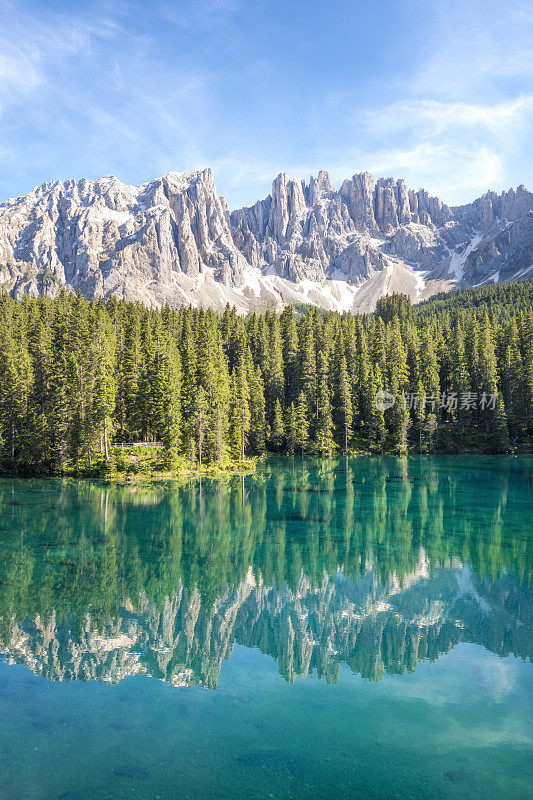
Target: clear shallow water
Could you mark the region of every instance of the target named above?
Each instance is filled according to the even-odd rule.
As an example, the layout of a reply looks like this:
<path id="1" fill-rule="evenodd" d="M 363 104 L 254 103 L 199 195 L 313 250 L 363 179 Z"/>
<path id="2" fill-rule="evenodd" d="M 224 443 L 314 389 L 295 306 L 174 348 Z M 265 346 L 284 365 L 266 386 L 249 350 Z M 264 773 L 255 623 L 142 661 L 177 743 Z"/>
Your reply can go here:
<path id="1" fill-rule="evenodd" d="M 530 797 L 533 778 L 533 699 L 532 505 L 533 459 L 492 458 L 372 459 L 329 461 L 272 460 L 255 476 L 181 487 L 111 488 L 88 482 L 0 480 L 0 798 L 208 798 L 217 797 L 516 798 Z"/>

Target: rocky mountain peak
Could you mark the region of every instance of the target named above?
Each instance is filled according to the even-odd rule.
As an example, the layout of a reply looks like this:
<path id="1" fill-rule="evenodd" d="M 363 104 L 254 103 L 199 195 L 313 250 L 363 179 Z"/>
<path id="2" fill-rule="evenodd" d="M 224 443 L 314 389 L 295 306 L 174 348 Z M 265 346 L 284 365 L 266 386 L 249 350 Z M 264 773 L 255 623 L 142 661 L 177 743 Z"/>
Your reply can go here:
<path id="1" fill-rule="evenodd" d="M 270 195 L 251 206 L 229 213 L 225 200 L 218 196 L 210 168 L 194 172 L 171 172 L 138 186 L 129 186 L 111 174 L 96 180 L 85 179 L 49 182 L 0 206 L 0 285 L 15 295 L 44 293 L 54 295 L 64 286 L 92 297 L 118 296 L 153 304 L 195 304 L 222 308 L 228 301 L 243 312 L 266 305 L 279 308 L 288 303 L 313 303 L 330 309 L 371 311 L 378 297 L 393 291 L 407 292 L 415 302 L 436 292 L 490 280 L 531 277 L 533 258 L 529 213 L 533 208 L 533 196 L 523 185 L 500 194 L 491 191 L 466 206 L 450 207 L 423 189 L 411 190 L 402 179 L 374 178 L 368 171 L 355 174 L 336 190 L 325 169 L 307 183 L 282 172 L 274 179 Z"/>
<path id="2" fill-rule="evenodd" d="M 330 198 L 334 192 L 334 189 L 328 172 L 324 170 L 319 171 L 317 178 L 311 175 L 308 192 L 308 203 L 310 206 L 314 206 L 325 198 Z"/>

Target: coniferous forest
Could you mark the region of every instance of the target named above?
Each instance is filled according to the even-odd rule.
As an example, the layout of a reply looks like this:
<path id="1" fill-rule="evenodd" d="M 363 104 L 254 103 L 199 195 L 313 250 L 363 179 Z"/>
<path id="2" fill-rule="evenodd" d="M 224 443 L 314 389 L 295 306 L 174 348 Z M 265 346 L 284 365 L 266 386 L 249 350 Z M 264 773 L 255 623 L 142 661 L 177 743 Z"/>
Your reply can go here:
<path id="1" fill-rule="evenodd" d="M 412 308 L 408 298 L 398 294 L 379 300 L 375 314 L 356 315 L 288 307 L 281 314 L 268 311 L 240 317 L 229 307 L 221 314 L 202 309 L 156 310 L 112 298 L 106 303 L 64 293 L 55 299 L 44 297 L 14 300 L 7 294 L 0 296 L 0 456 L 2 473 L 27 475 L 94 474 L 120 468 L 126 444 L 158 441 L 162 466 L 170 471 L 181 465 L 227 464 L 267 452 L 326 455 L 344 452 L 504 452 L 530 450 L 533 431 L 533 283 L 524 281 L 449 293 Z"/>

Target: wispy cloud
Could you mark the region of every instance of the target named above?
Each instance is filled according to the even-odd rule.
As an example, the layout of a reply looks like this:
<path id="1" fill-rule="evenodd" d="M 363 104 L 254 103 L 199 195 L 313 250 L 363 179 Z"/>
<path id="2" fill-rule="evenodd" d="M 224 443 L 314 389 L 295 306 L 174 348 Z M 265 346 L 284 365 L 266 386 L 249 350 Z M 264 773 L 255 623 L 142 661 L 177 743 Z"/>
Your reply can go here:
<path id="1" fill-rule="evenodd" d="M 364 123 L 373 134 L 377 135 L 402 133 L 402 131 L 417 132 L 419 137 L 439 135 L 451 131 L 457 133 L 461 130 L 475 130 L 492 134 L 499 137 L 508 137 L 521 128 L 523 124 L 533 115 L 533 95 L 522 96 L 498 103 L 484 105 L 460 102 L 445 102 L 429 99 L 412 99 L 399 101 L 376 110 L 368 111 L 364 116 Z"/>
<path id="2" fill-rule="evenodd" d="M 422 186 L 440 197 L 449 204 L 458 204 L 468 202 L 478 195 L 496 186 L 500 186 L 505 177 L 505 170 L 499 155 L 486 145 L 463 146 L 452 142 L 444 144 L 433 144 L 426 142 L 404 149 L 400 148 L 388 150 L 368 155 L 369 169 L 379 175 L 403 176 L 408 184 L 415 187 Z"/>
<path id="3" fill-rule="evenodd" d="M 190 30 L 197 30 L 199 26 L 210 29 L 219 28 L 221 24 L 226 24 L 238 9 L 240 5 L 239 0 L 193 0 L 192 2 L 170 3 L 162 3 L 161 10 L 164 18 L 171 23 Z"/>
<path id="4" fill-rule="evenodd" d="M 66 57 L 76 55 L 89 48 L 93 37 L 103 37 L 114 35 L 113 24 L 109 19 L 100 19 L 97 24 L 75 18 L 66 19 L 61 15 L 47 13 L 44 19 L 35 18 L 34 14 L 21 10 L 17 4 L 3 1 L 0 5 L 0 96 L 11 99 L 26 95 L 44 84 L 50 77 L 54 66 L 63 62 Z"/>
<path id="5" fill-rule="evenodd" d="M 404 177 L 408 181 L 423 185 L 450 203 L 466 202 L 479 192 L 502 186 L 505 181 L 507 163 L 524 145 L 533 122 L 533 95 L 521 95 L 505 101 L 489 104 L 438 101 L 433 99 L 405 99 L 378 109 L 369 110 L 358 119 L 359 129 L 364 129 L 377 144 L 375 149 L 362 153 L 367 161 L 368 169 Z"/>

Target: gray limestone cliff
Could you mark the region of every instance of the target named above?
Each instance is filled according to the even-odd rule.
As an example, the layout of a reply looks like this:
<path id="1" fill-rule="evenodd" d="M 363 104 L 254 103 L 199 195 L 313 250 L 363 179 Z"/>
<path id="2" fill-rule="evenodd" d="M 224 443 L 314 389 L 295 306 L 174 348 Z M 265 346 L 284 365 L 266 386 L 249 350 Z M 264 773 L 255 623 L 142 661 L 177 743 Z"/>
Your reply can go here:
<path id="1" fill-rule="evenodd" d="M 307 183 L 282 173 L 274 180 L 271 195 L 250 207 L 229 212 L 225 200 L 218 196 L 210 169 L 198 172 L 172 173 L 136 187 L 125 185 L 111 175 L 96 181 L 85 180 L 48 183 L 0 205 L 0 287 L 18 298 L 26 293 L 55 295 L 63 288 L 94 298 L 120 297 L 158 306 L 191 304 L 221 308 L 229 301 L 241 312 L 266 306 L 280 308 L 289 303 L 309 303 L 336 310 L 371 311 L 380 295 L 402 290 L 416 302 L 442 290 L 513 278 L 526 279 L 533 276 L 533 195 L 522 186 L 499 195 L 491 191 L 469 205 L 451 208 L 422 189 L 413 192 L 402 180 L 374 179 L 368 172 L 355 175 L 335 190 L 327 172 L 322 171 Z"/>

